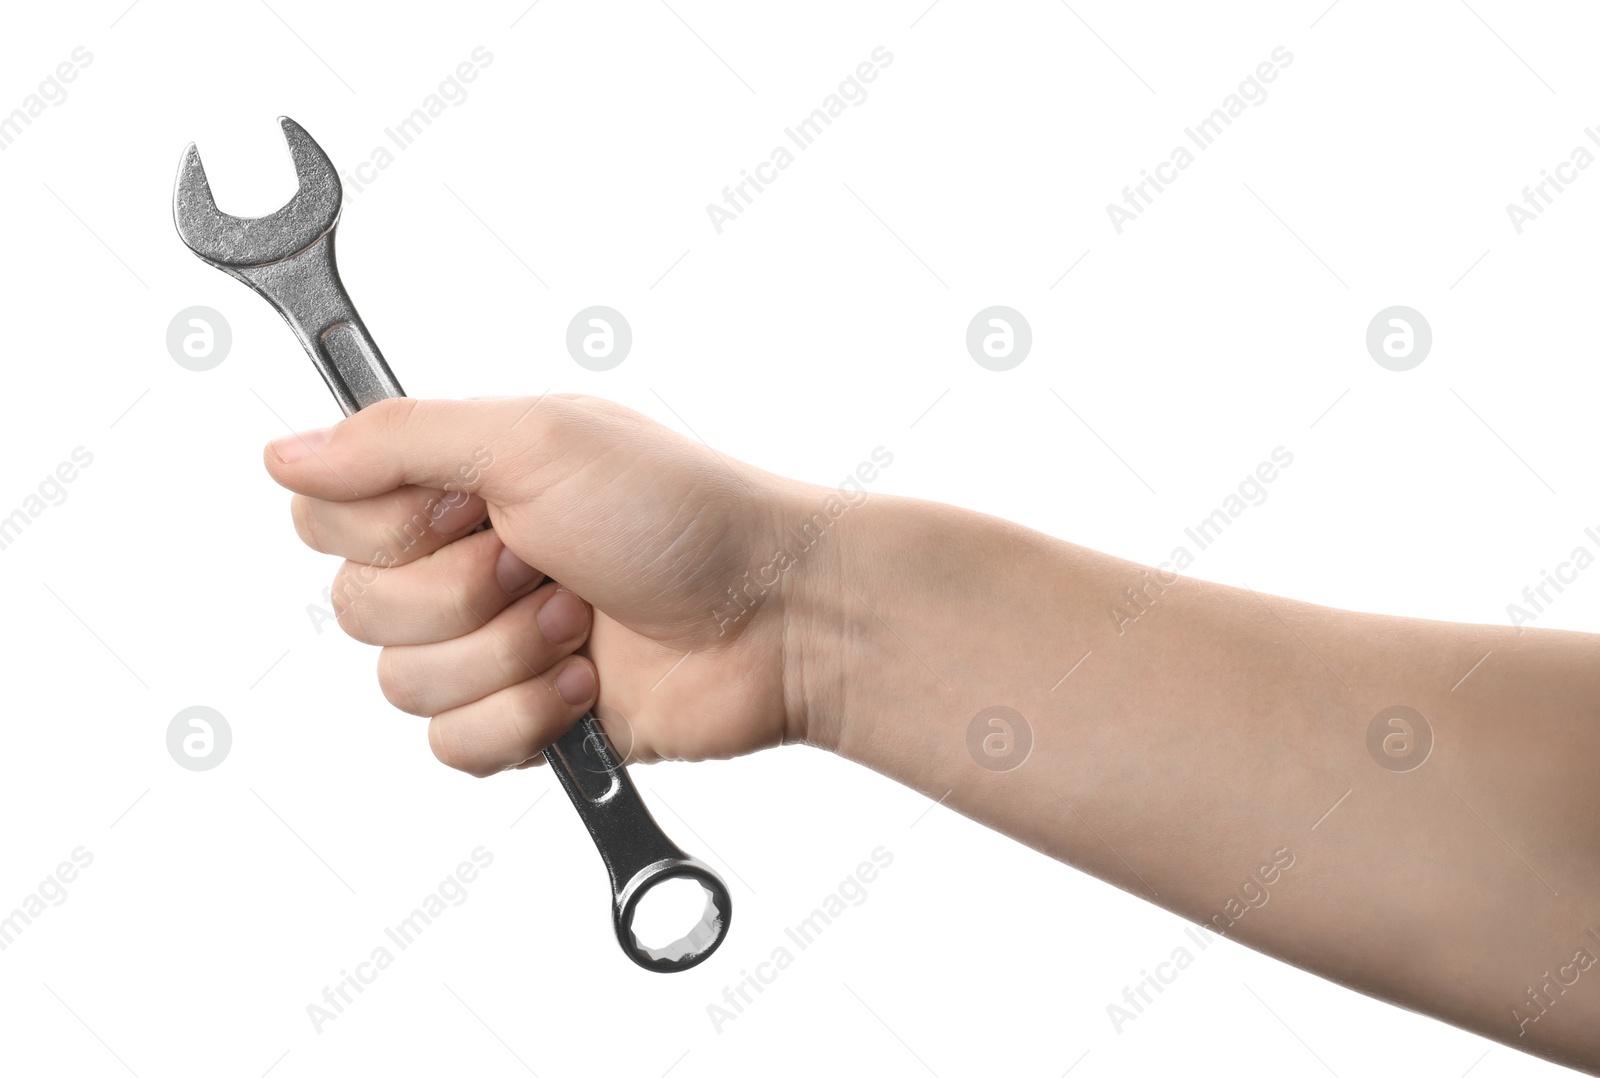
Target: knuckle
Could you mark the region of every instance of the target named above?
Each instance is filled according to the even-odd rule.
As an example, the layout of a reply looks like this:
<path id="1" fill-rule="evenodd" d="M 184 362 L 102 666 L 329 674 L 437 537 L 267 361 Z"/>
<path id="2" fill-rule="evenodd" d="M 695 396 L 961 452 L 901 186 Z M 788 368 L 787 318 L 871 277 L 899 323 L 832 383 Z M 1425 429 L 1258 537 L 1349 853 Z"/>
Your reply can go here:
<path id="1" fill-rule="evenodd" d="M 430 748 L 437 760 L 446 766 L 460 770 L 458 750 L 456 742 L 449 732 L 448 724 L 436 716 L 431 719 L 428 728 L 428 736 Z"/>
<path id="2" fill-rule="evenodd" d="M 575 427 L 591 409 L 590 402 L 594 399 L 578 394 L 547 394 L 528 415 L 528 420 L 535 424 L 532 433 L 536 439 L 558 441 L 570 435 Z"/>
<path id="3" fill-rule="evenodd" d="M 387 700 L 398 709 L 414 715 L 427 715 L 423 708 L 417 680 L 410 669 L 411 664 L 404 658 L 404 653 L 393 647 L 386 647 L 380 652 L 377 671 L 380 688 Z"/>
<path id="4" fill-rule="evenodd" d="M 403 431 L 409 424 L 418 404 L 417 399 L 405 397 L 383 399 L 362 410 L 359 414 L 365 418 L 365 423 L 374 426 L 382 433 L 389 434 Z"/>
<path id="5" fill-rule="evenodd" d="M 559 413 L 560 409 L 547 400 L 541 400 L 526 415 L 518 430 L 527 444 L 539 446 L 556 440 L 563 421 Z"/>
<path id="6" fill-rule="evenodd" d="M 347 561 L 337 574 L 331 591 L 336 618 L 342 630 L 353 639 L 363 643 L 373 644 L 377 642 L 367 621 L 366 605 L 362 600 L 363 588 L 351 569 L 352 563 Z"/>
<path id="7" fill-rule="evenodd" d="M 432 502 L 420 504 L 403 517 L 397 514 L 395 518 L 386 522 L 371 538 L 371 562 L 387 567 L 407 563 L 428 552 L 432 520 Z"/>
<path id="8" fill-rule="evenodd" d="M 362 623 L 362 619 L 356 608 L 357 604 L 347 604 L 337 611 L 337 621 L 341 628 L 350 638 L 362 643 L 372 643 Z"/>
<path id="9" fill-rule="evenodd" d="M 428 732 L 430 747 L 437 760 L 448 767 L 481 778 L 493 772 L 475 764 L 469 748 L 456 731 L 456 725 L 437 716 L 430 721 Z"/>
<path id="10" fill-rule="evenodd" d="M 460 637 L 486 626 L 486 621 L 473 607 L 471 597 L 465 594 L 457 587 L 451 587 L 447 589 L 451 597 L 451 612 L 455 622 L 455 630 L 453 636 Z"/>
<path id="11" fill-rule="evenodd" d="M 490 637 L 491 657 L 502 685 L 516 684 L 534 677 L 536 672 L 518 649 L 513 640 L 531 634 L 496 632 Z"/>
<path id="12" fill-rule="evenodd" d="M 322 553 L 329 553 L 324 536 L 324 529 L 316 510 L 316 506 L 313 500 L 304 495 L 296 494 L 291 500 L 291 516 L 297 535 L 307 547 Z"/>

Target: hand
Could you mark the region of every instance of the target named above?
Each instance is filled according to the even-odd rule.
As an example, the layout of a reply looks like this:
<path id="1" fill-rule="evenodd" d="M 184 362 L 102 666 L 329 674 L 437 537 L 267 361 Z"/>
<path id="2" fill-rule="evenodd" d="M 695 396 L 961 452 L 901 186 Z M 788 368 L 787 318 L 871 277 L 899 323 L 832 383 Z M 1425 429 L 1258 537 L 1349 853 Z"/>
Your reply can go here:
<path id="1" fill-rule="evenodd" d="M 534 399 L 445 402 L 401 399 L 379 402 L 331 428 L 274 441 L 263 457 L 275 481 L 297 493 L 291 508 L 298 533 L 311 548 L 346 558 L 331 590 L 340 626 L 355 639 L 382 646 L 378 679 L 387 698 L 404 711 L 432 718 L 428 739 L 441 762 L 479 776 L 529 764 L 592 705 L 618 751 L 631 760 L 723 758 L 806 737 L 804 706 L 792 692 L 800 571 L 753 576 L 784 544 L 785 506 L 800 486 L 726 458 L 621 406 L 590 398 L 550 395 Z M 473 533 L 486 515 L 494 530 Z"/>

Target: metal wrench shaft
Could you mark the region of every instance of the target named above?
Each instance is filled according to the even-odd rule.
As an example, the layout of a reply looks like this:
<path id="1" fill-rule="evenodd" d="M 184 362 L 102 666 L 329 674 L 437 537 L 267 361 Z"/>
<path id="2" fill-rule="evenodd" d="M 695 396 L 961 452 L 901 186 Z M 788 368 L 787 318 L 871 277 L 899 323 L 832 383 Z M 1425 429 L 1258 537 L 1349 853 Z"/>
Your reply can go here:
<path id="1" fill-rule="evenodd" d="M 346 293 L 338 274 L 333 243 L 334 233 L 331 229 L 309 247 L 286 261 L 229 270 L 277 306 L 310 356 L 346 415 L 386 398 L 404 395 Z"/>
<path id="2" fill-rule="evenodd" d="M 285 116 L 281 122 L 300 181 L 300 190 L 284 207 L 262 218 L 237 218 L 217 210 L 195 146 L 186 150 L 174 196 L 174 217 L 184 242 L 203 260 L 239 279 L 267 299 L 288 322 L 347 416 L 382 399 L 404 395 L 341 283 L 336 263 L 334 241 L 343 192 L 332 163 L 304 130 Z M 545 750 L 545 757 L 590 833 L 611 878 L 615 932 L 624 952 L 640 966 L 663 973 L 687 969 L 710 957 L 724 938 L 732 912 L 727 886 L 710 868 L 673 845 L 655 822 L 591 711 Z M 699 922 L 688 934 L 660 948 L 641 943 L 632 927 L 640 900 L 654 886 L 673 878 L 693 879 L 707 897 Z"/>

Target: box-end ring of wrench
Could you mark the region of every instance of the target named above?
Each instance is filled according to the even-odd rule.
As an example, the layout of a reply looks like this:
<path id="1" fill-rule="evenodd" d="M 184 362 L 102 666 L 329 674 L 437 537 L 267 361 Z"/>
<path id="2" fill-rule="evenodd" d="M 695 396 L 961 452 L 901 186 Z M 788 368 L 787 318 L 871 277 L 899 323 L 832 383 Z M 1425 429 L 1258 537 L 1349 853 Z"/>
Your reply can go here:
<path id="1" fill-rule="evenodd" d="M 404 395 L 342 285 L 335 260 L 334 239 L 342 205 L 342 185 L 330 160 L 305 130 L 288 117 L 279 117 L 299 182 L 297 193 L 281 208 L 258 219 L 237 217 L 218 211 L 195 144 L 188 145 L 179 168 L 174 197 L 174 216 L 179 236 L 199 258 L 240 280 L 267 299 L 287 321 L 347 415 L 383 399 Z M 614 928 L 621 948 L 637 964 L 652 971 L 673 972 L 691 968 L 710 956 L 723 941 L 732 915 L 728 887 L 710 867 L 680 850 L 658 827 L 591 711 L 545 750 L 545 757 L 579 813 L 607 868 L 612 886 Z M 702 886 L 706 900 L 699 922 L 685 936 L 660 948 L 644 945 L 632 928 L 639 901 L 654 887 L 673 878 L 688 878 Z"/>

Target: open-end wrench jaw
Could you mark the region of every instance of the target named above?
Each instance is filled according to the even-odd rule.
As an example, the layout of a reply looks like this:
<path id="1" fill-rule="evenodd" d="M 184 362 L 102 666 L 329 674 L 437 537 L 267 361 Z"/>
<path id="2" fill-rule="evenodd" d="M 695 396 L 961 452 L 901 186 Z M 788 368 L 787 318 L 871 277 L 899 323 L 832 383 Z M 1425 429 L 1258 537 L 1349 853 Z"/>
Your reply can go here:
<path id="1" fill-rule="evenodd" d="M 192 143 L 185 149 L 174 192 L 174 219 L 181 239 L 201 258 L 224 270 L 265 265 L 283 260 L 311 246 L 338 223 L 342 201 L 342 187 L 335 168 L 316 142 L 292 118 L 279 117 L 298 180 L 298 190 L 283 207 L 262 217 L 242 218 L 218 210 L 197 147 Z"/>
<path id="2" fill-rule="evenodd" d="M 245 219 L 218 210 L 197 148 L 191 143 L 182 157 L 174 192 L 174 219 L 181 238 L 198 257 L 250 286 L 268 300 L 288 322 L 347 415 L 377 401 L 404 394 L 357 313 L 339 277 L 333 244 L 342 204 L 342 185 L 330 160 L 308 133 L 291 118 L 279 118 L 299 182 L 298 190 L 285 205 L 265 216 Z"/>

